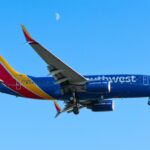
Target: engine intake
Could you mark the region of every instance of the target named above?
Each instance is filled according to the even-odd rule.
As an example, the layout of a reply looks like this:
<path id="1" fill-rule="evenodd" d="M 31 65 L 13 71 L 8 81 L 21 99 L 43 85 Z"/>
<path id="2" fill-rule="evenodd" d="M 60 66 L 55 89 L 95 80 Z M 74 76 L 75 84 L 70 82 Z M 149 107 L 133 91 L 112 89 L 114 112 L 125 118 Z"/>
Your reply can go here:
<path id="1" fill-rule="evenodd" d="M 109 82 L 90 82 L 86 84 L 86 88 L 87 92 L 93 92 L 97 93 L 106 94 L 111 92 L 111 83 Z"/>
<path id="2" fill-rule="evenodd" d="M 114 102 L 111 100 L 105 100 L 100 103 L 96 104 L 94 104 L 90 109 L 95 112 L 99 112 L 112 111 L 114 110 Z"/>

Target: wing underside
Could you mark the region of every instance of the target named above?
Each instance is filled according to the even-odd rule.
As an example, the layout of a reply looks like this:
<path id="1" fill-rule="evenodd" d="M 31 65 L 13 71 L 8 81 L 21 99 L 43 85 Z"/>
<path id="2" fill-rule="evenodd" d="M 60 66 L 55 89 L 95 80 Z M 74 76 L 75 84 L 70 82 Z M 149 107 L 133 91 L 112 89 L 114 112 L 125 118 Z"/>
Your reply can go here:
<path id="1" fill-rule="evenodd" d="M 87 80 L 81 75 L 75 71 L 67 65 L 64 63 L 58 58 L 50 52 L 37 42 L 33 39 L 32 38 L 24 26 L 22 26 L 23 31 L 27 41 L 31 46 L 38 54 L 47 64 L 48 65 L 48 69 L 50 73 L 54 78 L 56 81 L 56 83 L 63 85 L 80 85 L 85 84 Z"/>

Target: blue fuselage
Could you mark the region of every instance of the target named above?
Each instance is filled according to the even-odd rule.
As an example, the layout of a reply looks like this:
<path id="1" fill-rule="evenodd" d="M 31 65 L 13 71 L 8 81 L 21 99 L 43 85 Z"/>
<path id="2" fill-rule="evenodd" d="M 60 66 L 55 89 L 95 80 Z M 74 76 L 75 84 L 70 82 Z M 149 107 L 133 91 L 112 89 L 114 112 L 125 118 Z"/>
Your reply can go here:
<path id="1" fill-rule="evenodd" d="M 150 97 L 150 76 L 144 75 L 131 75 L 128 74 L 124 75 L 103 75 L 85 76 L 89 83 L 92 82 L 110 82 L 111 86 L 111 90 L 110 93 L 104 93 L 103 95 L 99 92 L 86 92 L 88 91 L 78 93 L 79 99 L 82 100 L 95 100 L 101 98 L 101 96 L 104 96 L 105 99 L 112 98 L 131 98 L 146 97 Z M 64 100 L 64 99 L 68 99 L 71 96 L 68 94 L 62 94 L 60 85 L 55 83 L 55 80 L 51 77 L 36 77 L 28 76 L 34 83 L 35 84 L 46 93 L 55 99 Z M 14 92 L 2 84 L 0 84 L 0 90 L 1 92 L 17 96 L 21 96 Z M 16 84 L 13 85 L 20 90 L 17 86 Z M 31 83 L 26 83 L 29 84 Z"/>

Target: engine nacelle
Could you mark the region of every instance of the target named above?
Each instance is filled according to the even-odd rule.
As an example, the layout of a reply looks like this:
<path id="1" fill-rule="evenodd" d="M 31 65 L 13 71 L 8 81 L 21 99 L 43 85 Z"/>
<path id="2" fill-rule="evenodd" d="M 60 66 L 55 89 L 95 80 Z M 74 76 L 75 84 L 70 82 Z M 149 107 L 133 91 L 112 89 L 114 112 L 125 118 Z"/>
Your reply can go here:
<path id="1" fill-rule="evenodd" d="M 86 88 L 87 92 L 91 92 L 104 94 L 112 92 L 111 91 L 111 83 L 109 82 L 90 82 L 86 84 Z"/>
<path id="2" fill-rule="evenodd" d="M 112 111 L 114 110 L 114 106 L 115 106 L 113 101 L 111 100 L 103 100 L 105 101 L 100 102 L 102 103 L 94 104 L 90 109 L 95 112 L 99 112 Z"/>

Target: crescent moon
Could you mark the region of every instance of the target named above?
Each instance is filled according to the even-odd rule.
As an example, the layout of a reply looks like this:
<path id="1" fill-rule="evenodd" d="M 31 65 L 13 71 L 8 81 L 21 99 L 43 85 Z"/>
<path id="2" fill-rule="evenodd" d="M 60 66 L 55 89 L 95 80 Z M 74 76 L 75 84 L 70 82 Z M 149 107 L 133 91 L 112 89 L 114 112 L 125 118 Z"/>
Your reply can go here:
<path id="1" fill-rule="evenodd" d="M 56 21 L 59 21 L 60 19 L 60 14 L 58 13 L 55 14 L 56 18 Z"/>

